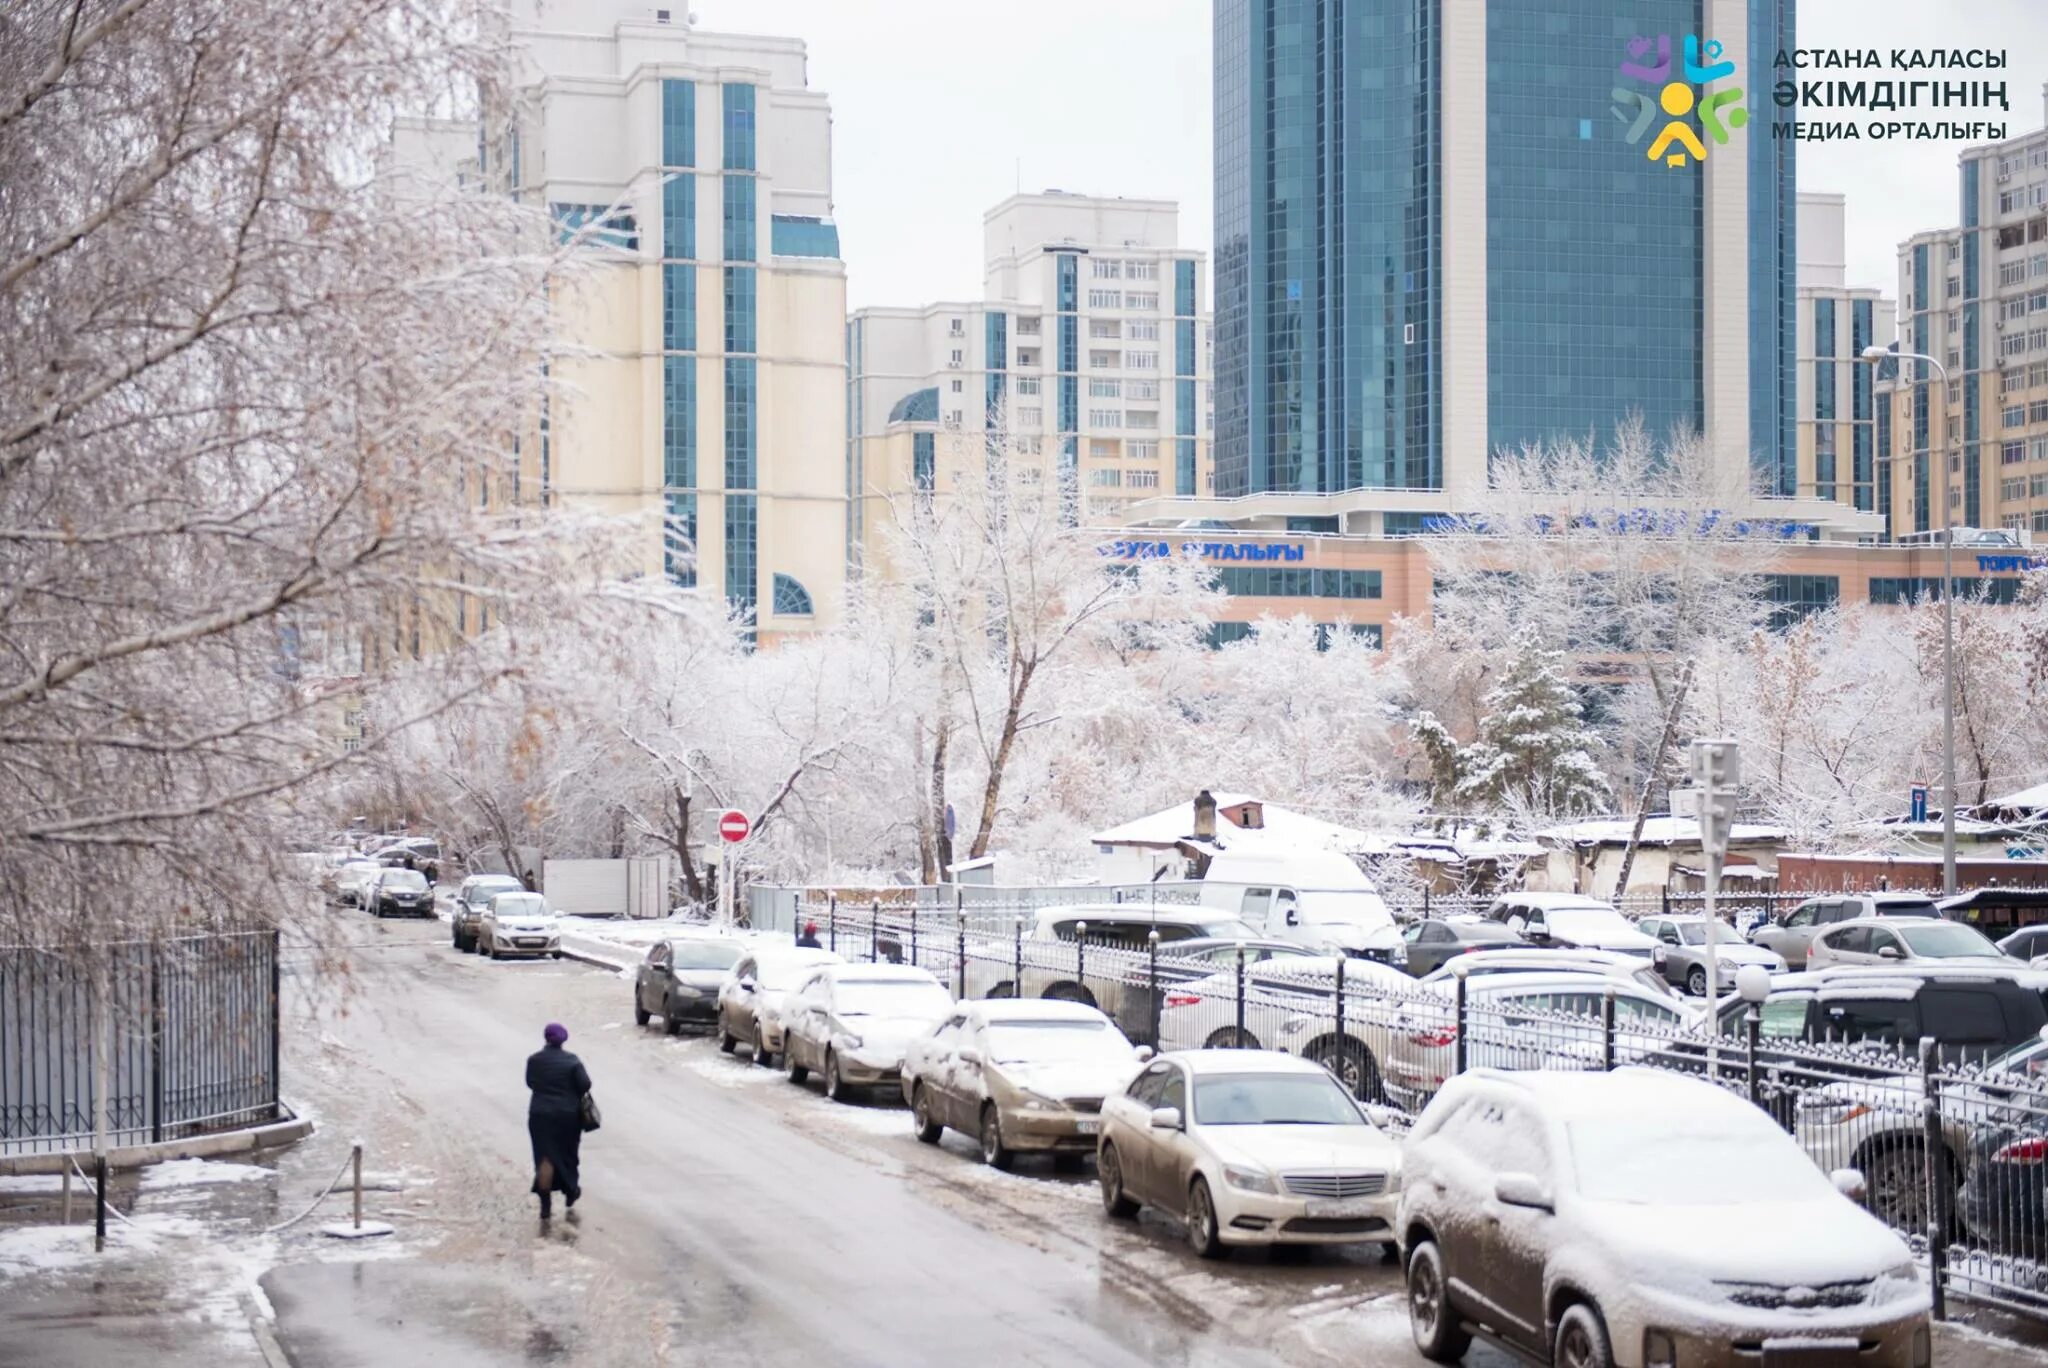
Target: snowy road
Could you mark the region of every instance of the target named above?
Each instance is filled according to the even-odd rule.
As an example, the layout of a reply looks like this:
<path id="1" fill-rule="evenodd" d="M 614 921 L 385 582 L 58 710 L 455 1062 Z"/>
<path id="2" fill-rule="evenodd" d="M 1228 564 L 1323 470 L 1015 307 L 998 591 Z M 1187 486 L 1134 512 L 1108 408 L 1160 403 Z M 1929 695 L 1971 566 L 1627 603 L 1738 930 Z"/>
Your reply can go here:
<path id="1" fill-rule="evenodd" d="M 1221 1266 L 1200 1266 L 1163 1223 L 1113 1226 L 1101 1215 L 1091 1174 L 994 1174 L 955 1136 L 939 1151 L 917 1145 L 899 1106 L 838 1107 L 770 1072 L 721 1056 L 706 1039 L 674 1040 L 630 1025 L 628 984 L 598 969 L 549 963 L 495 964 L 450 952 L 439 926 L 363 923 L 354 1000 L 315 1025 L 298 1013 L 290 1064 L 332 1147 L 365 1135 L 371 1170 L 404 1172 L 408 1190 L 372 1207 L 401 1227 L 396 1245 L 363 1262 L 290 1262 L 264 1279 L 287 1351 L 304 1368 L 429 1360 L 444 1368 L 491 1363 L 933 1364 L 980 1360 L 1012 1364 L 1416 1363 L 1394 1277 L 1376 1254 L 1239 1255 Z M 521 1063 L 547 1020 L 562 1020 L 592 1073 L 606 1125 L 586 1142 L 583 1221 L 540 1236 L 526 1182 Z"/>

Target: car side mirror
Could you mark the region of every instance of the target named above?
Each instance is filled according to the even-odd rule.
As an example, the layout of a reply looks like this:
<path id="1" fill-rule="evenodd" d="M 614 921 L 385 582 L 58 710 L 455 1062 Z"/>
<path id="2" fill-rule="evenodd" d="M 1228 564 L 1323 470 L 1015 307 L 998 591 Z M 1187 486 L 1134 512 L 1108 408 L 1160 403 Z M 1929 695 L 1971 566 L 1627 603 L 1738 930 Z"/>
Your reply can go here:
<path id="1" fill-rule="evenodd" d="M 1149 1123 L 1152 1129 L 1179 1131 L 1183 1128 L 1182 1114 L 1178 1108 L 1168 1107 L 1157 1107 L 1150 1114 Z"/>
<path id="2" fill-rule="evenodd" d="M 1863 1173 L 1856 1168 L 1840 1168 L 1831 1171 L 1830 1178 L 1837 1191 L 1845 1197 L 1859 1205 L 1863 1205 L 1867 1202 L 1868 1192 L 1867 1182 Z"/>
<path id="3" fill-rule="evenodd" d="M 1540 944 L 1548 943 L 1551 939 L 1551 935 L 1546 928 L 1526 928 L 1522 933 L 1531 943 Z"/>
<path id="4" fill-rule="evenodd" d="M 978 1066 L 983 1063 L 983 1054 L 977 1049 L 969 1047 L 958 1051 L 957 1057 L 961 1062 Z"/>
<path id="5" fill-rule="evenodd" d="M 1890 959 L 1901 959 L 1901 953 L 1897 946 L 1889 944 L 1879 948 L 1877 952 L 1879 958 Z"/>
<path id="6" fill-rule="evenodd" d="M 737 980 L 737 987 L 743 992 L 753 992 L 756 986 L 755 981 L 750 978 L 743 977 Z"/>
<path id="7" fill-rule="evenodd" d="M 1554 1210 L 1554 1201 L 1548 1188 L 1534 1174 L 1512 1172 L 1500 1174 L 1495 1181 L 1495 1199 L 1504 1205 L 1534 1209 L 1550 1212 Z"/>
<path id="8" fill-rule="evenodd" d="M 1518 915 L 1508 917 L 1505 924 L 1518 935 L 1526 934 L 1526 919 Z"/>
<path id="9" fill-rule="evenodd" d="M 1363 1104 L 1363 1110 L 1369 1122 L 1378 1129 L 1385 1131 L 1394 1125 L 1399 1114 L 1391 1108 L 1377 1104 Z"/>
<path id="10" fill-rule="evenodd" d="M 1154 1049 L 1148 1045 L 1140 1045 L 1135 1048 L 1135 1058 L 1140 1064 L 1147 1063 L 1156 1056 Z M 2044 1035 L 2048 1035 L 2048 1027 L 2044 1027 Z"/>

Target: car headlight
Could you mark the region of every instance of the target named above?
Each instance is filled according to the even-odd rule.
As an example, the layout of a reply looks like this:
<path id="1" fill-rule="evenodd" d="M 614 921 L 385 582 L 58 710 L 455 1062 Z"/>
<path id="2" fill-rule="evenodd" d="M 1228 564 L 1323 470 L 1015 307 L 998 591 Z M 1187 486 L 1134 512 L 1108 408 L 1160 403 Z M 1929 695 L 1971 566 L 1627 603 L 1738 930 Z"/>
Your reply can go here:
<path id="1" fill-rule="evenodd" d="M 1254 1193 L 1277 1194 L 1278 1188 L 1272 1175 L 1262 1170 L 1242 1166 L 1226 1165 L 1224 1169 L 1225 1180 L 1233 1188 Z"/>
<path id="2" fill-rule="evenodd" d="M 863 1038 L 858 1035 L 850 1033 L 844 1033 L 839 1037 L 840 1047 L 851 1050 L 860 1050 L 864 1044 Z"/>
<path id="3" fill-rule="evenodd" d="M 1388 1194 L 1398 1193 L 1402 1189 L 1403 1181 L 1403 1175 L 1401 1167 L 1397 1164 L 1388 1171 L 1384 1192 Z"/>
<path id="4" fill-rule="evenodd" d="M 1057 1099 L 1033 1093 L 1026 1092 L 1020 1094 L 1020 1110 L 1034 1112 L 1057 1112 L 1067 1110 L 1065 1104 Z"/>

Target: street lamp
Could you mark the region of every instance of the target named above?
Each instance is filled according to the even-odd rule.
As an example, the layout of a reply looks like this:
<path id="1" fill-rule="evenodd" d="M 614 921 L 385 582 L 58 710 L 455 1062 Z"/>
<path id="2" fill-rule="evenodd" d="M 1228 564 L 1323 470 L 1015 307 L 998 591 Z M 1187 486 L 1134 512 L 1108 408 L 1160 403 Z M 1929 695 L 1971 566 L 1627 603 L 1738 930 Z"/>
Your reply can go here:
<path id="1" fill-rule="evenodd" d="M 1943 885 L 1946 895 L 1957 893 L 1955 812 L 1956 800 L 1954 705 L 1955 700 L 1953 588 L 1953 520 L 1951 511 L 1948 461 L 1944 452 L 1942 489 L 1943 593 L 1943 720 L 1944 724 Z M 1860 355 L 1866 362 L 1915 359 L 1939 372 L 1944 395 L 1949 382 L 1946 367 L 1932 356 L 1923 353 L 1898 351 L 1871 343 Z"/>

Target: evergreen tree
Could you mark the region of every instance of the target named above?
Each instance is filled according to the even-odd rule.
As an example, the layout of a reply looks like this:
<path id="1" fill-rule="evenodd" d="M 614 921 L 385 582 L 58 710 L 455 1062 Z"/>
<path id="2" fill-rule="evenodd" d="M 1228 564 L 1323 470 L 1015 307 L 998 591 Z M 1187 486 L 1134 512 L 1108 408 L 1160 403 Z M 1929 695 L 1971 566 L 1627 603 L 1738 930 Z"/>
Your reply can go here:
<path id="1" fill-rule="evenodd" d="M 1455 790 L 1462 801 L 1488 808 L 1515 806 L 1536 813 L 1566 818 L 1606 810 L 1612 800 L 1611 789 L 1593 755 L 1599 740 L 1583 719 L 1580 703 L 1567 678 L 1564 651 L 1545 648 L 1534 628 L 1524 628 L 1516 634 L 1508 667 L 1482 699 L 1479 736 L 1460 756 L 1461 777 Z"/>

